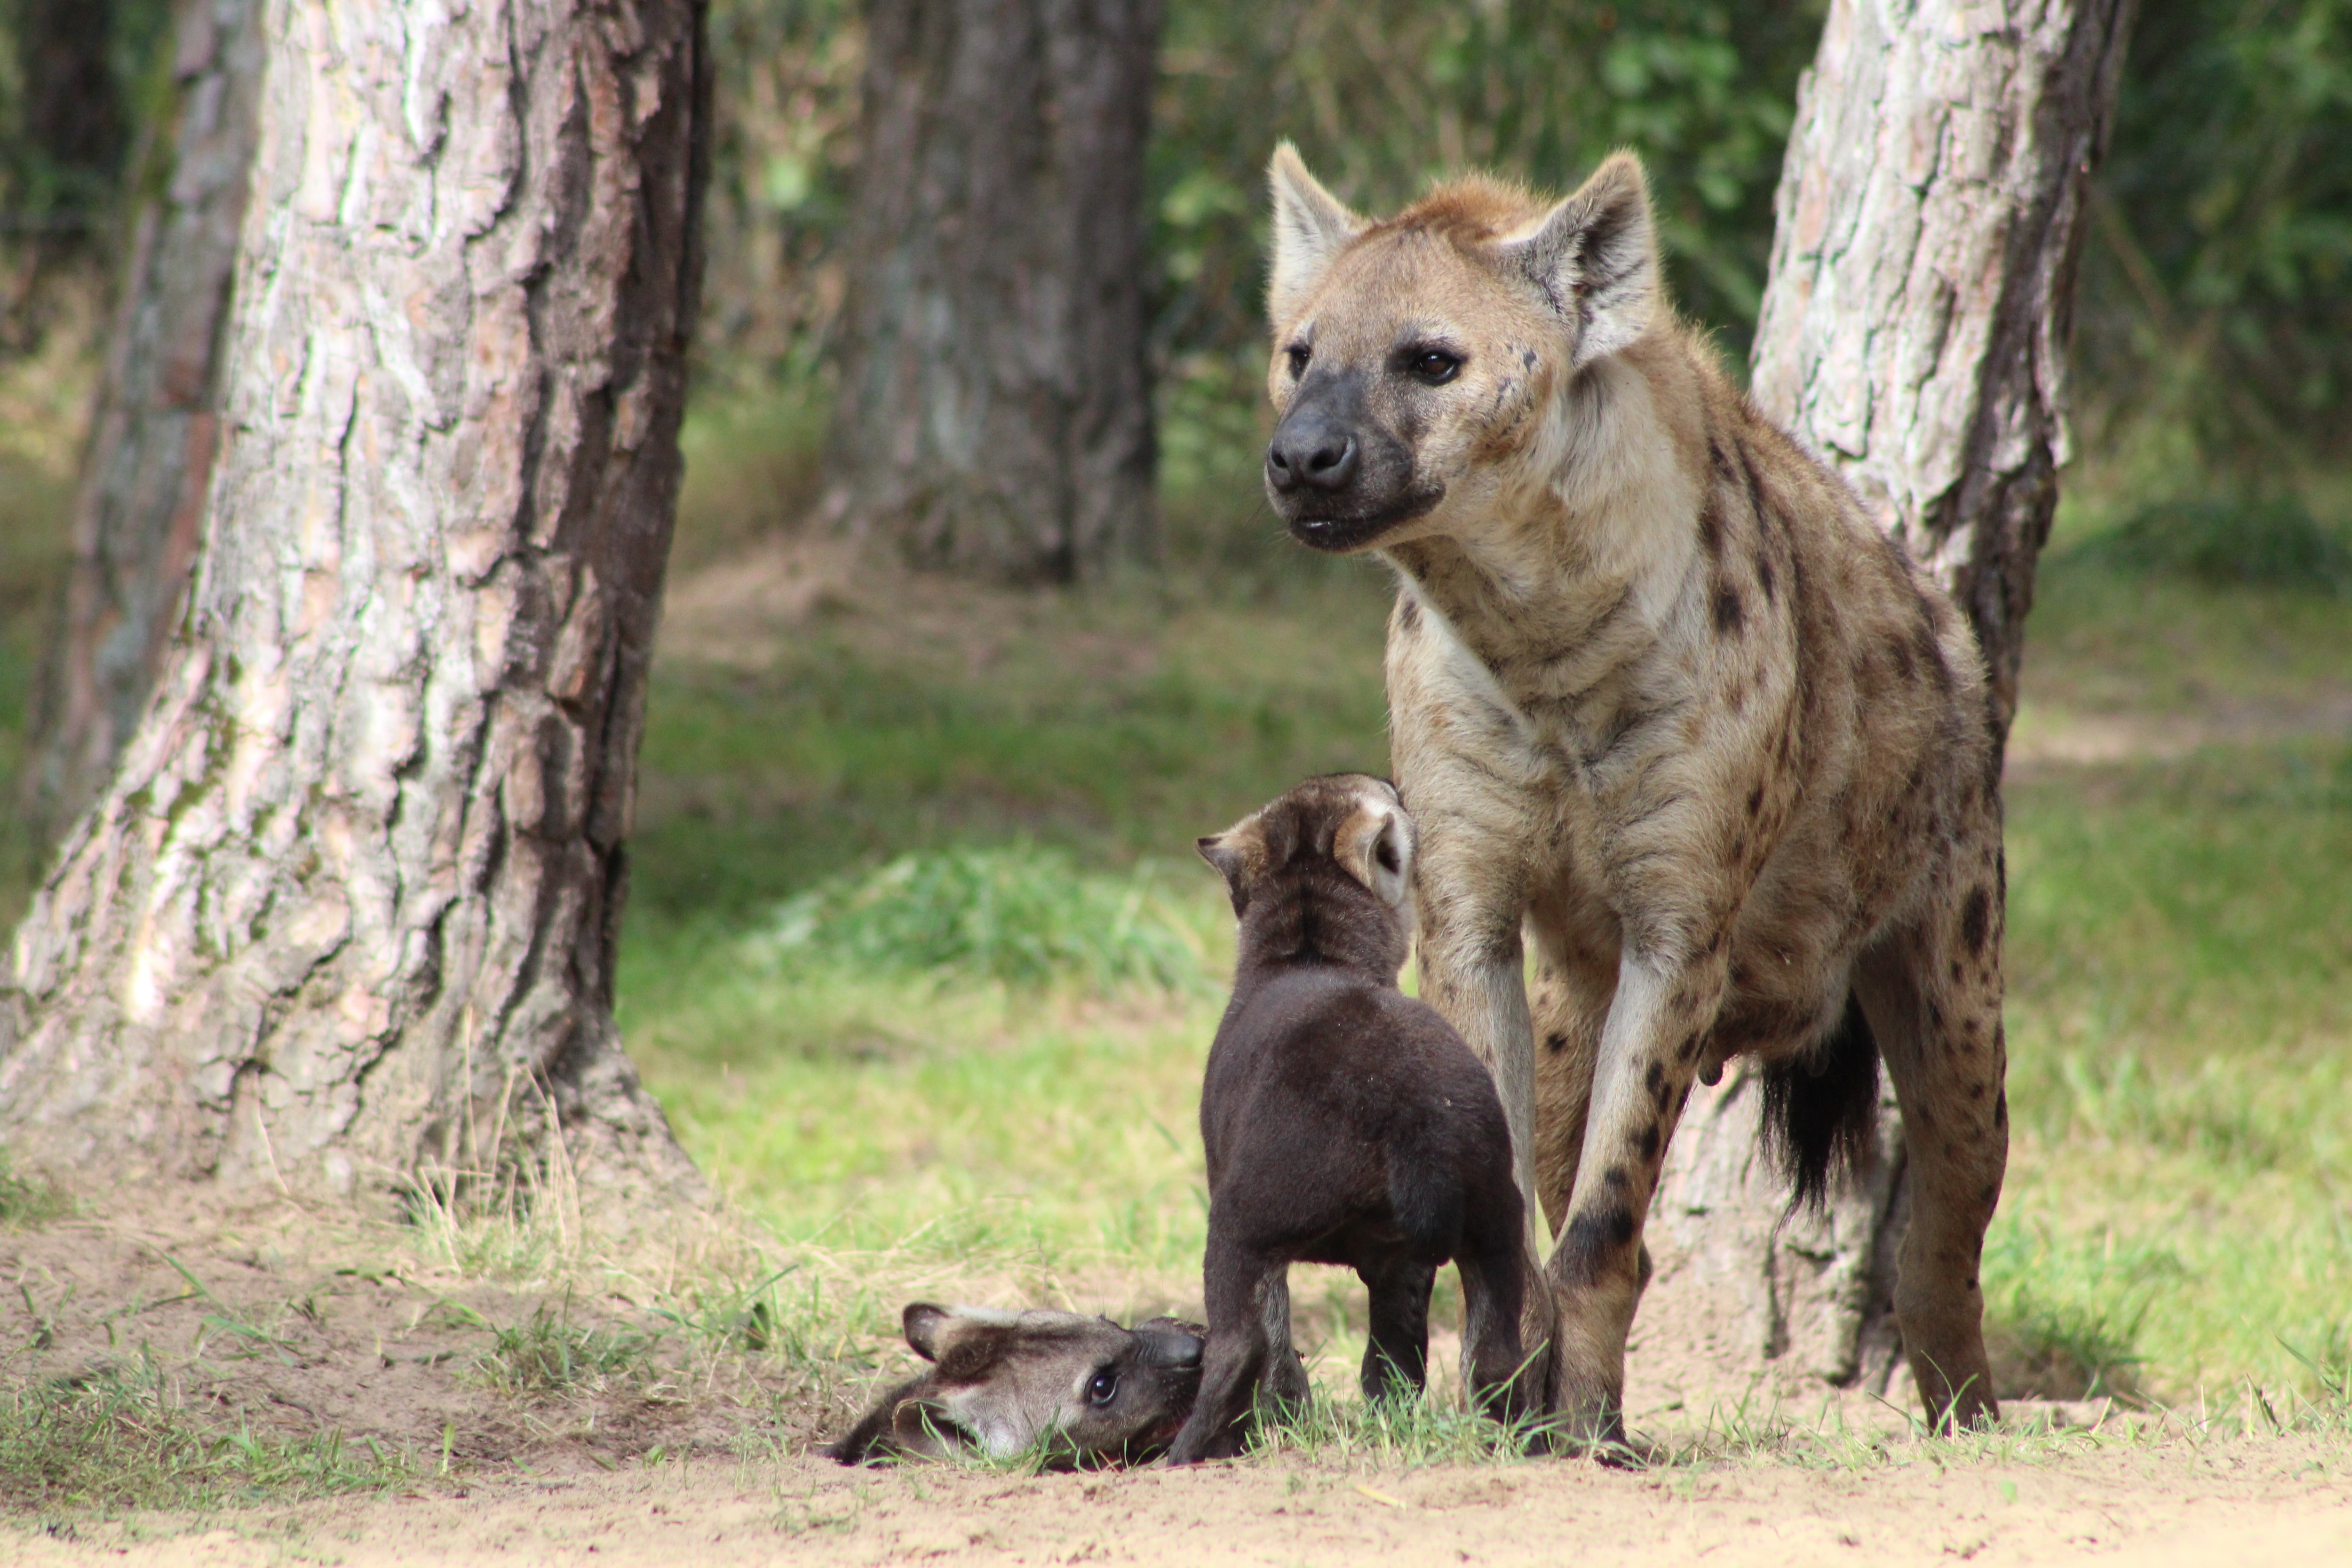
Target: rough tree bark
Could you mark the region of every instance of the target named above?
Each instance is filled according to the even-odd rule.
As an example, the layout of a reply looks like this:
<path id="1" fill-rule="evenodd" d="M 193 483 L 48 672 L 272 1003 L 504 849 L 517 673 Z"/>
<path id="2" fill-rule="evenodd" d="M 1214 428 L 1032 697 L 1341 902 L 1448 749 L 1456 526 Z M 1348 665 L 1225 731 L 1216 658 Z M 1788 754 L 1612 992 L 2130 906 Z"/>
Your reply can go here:
<path id="1" fill-rule="evenodd" d="M 2068 457 L 2064 384 L 2072 298 L 2086 191 L 2111 121 L 2132 0 L 1834 0 L 1816 63 L 1804 79 L 1777 201 L 1777 237 L 1753 360 L 1756 398 L 1846 476 L 1885 528 L 1931 569 L 1971 618 L 1991 669 L 1995 742 L 2003 742 L 2015 710 L 2025 616 L 2057 497 L 2056 471 Z M 1895 1250 L 1906 1213 L 1900 1122 L 1891 1095 L 1883 1100 L 1876 1165 L 1816 1216 L 1790 1214 L 1784 1183 L 1757 1154 L 1759 1079 L 1735 1068 L 1717 1089 L 1694 1093 L 1654 1209 L 1662 1291 L 1695 1293 L 1716 1321 L 1738 1322 L 1747 1352 L 1833 1383 L 1884 1386 L 1900 1360 L 1891 1305 Z"/>
<path id="2" fill-rule="evenodd" d="M 95 412 L 73 523 L 73 557 L 37 705 L 34 738 L 22 782 L 24 816 L 42 849 L 105 784 L 154 683 L 182 605 L 218 437 L 221 351 L 252 154 L 261 68 L 260 0 L 189 0 L 181 6 L 173 74 L 175 123 L 161 131 L 171 149 L 152 191 L 137 195 L 109 362 Z"/>
<path id="3" fill-rule="evenodd" d="M 851 535 L 895 542 L 914 563 L 1021 581 L 1072 581 L 1151 549 L 1154 540 L 1143 159 L 1161 0 L 870 0 L 858 192 L 851 243 L 842 373 L 828 456 L 826 515 Z"/>
<path id="4" fill-rule="evenodd" d="M 269 0 L 255 181 L 237 257 L 224 425 L 187 615 L 117 775 L 73 830 L 16 942 L 0 1038 L 0 1137 L 37 1157 L 110 1173 L 276 1180 L 313 1191 L 490 1168 L 562 1147 L 592 1179 L 635 1191 L 691 1186 L 692 1172 L 620 1049 L 609 1005 L 645 683 L 680 468 L 676 441 L 698 261 L 694 236 L 708 120 L 708 68 L 694 0 L 486 0 L 457 12 L 384 0 Z"/>

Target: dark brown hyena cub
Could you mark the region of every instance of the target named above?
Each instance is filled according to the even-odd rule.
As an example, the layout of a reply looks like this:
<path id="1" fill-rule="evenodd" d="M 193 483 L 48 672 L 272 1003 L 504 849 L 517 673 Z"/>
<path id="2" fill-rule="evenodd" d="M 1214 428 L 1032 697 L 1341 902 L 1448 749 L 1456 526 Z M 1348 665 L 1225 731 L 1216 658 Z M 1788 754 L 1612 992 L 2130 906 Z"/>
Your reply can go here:
<path id="1" fill-rule="evenodd" d="M 1501 1105 L 1487 1071 L 1434 1010 L 1402 994 L 1395 984 L 1411 940 L 1412 826 L 1391 784 L 1364 774 L 1311 778 L 1199 849 L 1225 878 L 1241 930 L 1233 997 L 1209 1056 L 1201 1112 L 1211 1200 L 1203 1281 L 1210 1334 L 1198 1404 L 1169 1452 L 1173 1464 L 1237 1453 L 1255 1393 L 1295 1403 L 1307 1389 L 1290 1342 L 1287 1266 L 1301 1261 L 1352 1266 L 1370 1291 L 1370 1341 L 1361 1374 L 1369 1396 L 1425 1383 L 1428 1306 L 1436 1268 L 1456 1262 L 1465 1295 L 1465 1364 L 1481 1406 L 1509 1415 L 1518 1411 L 1524 1221 Z"/>
<path id="2" fill-rule="evenodd" d="M 1129 1331 L 1104 1318 L 1044 1310 L 1013 1312 L 916 1302 L 904 1309 L 903 1326 L 908 1345 L 933 1365 L 921 1375 L 889 1390 L 827 1454 L 845 1464 L 904 1458 L 943 1458 L 965 1454 L 1006 1459 L 1037 1448 L 1056 1468 L 1103 1462 L 1139 1462 L 1160 1453 L 1192 1407 L 1203 1352 L 1198 1326 L 1164 1318 L 1147 1320 Z"/>

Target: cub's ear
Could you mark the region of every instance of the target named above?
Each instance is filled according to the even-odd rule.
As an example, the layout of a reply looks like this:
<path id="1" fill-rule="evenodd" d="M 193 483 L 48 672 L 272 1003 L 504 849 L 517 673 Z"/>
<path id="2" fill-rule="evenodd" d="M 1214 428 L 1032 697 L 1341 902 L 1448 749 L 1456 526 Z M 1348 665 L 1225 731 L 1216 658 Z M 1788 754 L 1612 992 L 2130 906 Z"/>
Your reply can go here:
<path id="1" fill-rule="evenodd" d="M 1391 909 L 1406 909 L 1410 899 L 1415 843 L 1412 822 L 1397 803 L 1366 795 L 1335 836 L 1334 852 L 1343 866 Z"/>
<path id="2" fill-rule="evenodd" d="M 1553 209 L 1533 233 L 1503 243 L 1500 258 L 1538 285 L 1575 331 L 1572 363 L 1580 368 L 1623 349 L 1645 332 L 1657 313 L 1661 290 L 1654 227 L 1643 169 L 1633 154 L 1621 152 L 1605 160 L 1581 188 Z"/>
<path id="3" fill-rule="evenodd" d="M 1255 815 L 1221 834 L 1197 838 L 1196 849 L 1223 878 L 1236 919 L 1243 915 L 1249 901 L 1250 890 L 1264 870 L 1267 855 L 1265 840 L 1259 818 Z"/>
<path id="4" fill-rule="evenodd" d="M 938 1365 L 940 1376 L 951 1382 L 977 1380 L 992 1367 L 1014 1337 L 1020 1324 L 1016 1314 L 971 1307 L 945 1308 L 928 1302 L 915 1302 L 903 1309 L 902 1322 L 908 1343 L 918 1354 Z"/>
<path id="5" fill-rule="evenodd" d="M 948 1309 L 929 1302 L 913 1302 L 905 1307 L 902 1315 L 903 1332 L 908 1343 L 922 1359 L 934 1362 L 938 1361 L 940 1333 L 947 1326 L 952 1315 Z"/>
<path id="6" fill-rule="evenodd" d="M 1273 258 L 1268 293 L 1268 315 L 1276 331 L 1296 317 L 1340 251 L 1367 227 L 1365 222 L 1330 195 L 1307 171 L 1292 143 L 1279 143 L 1270 162 L 1268 174 L 1272 197 Z"/>

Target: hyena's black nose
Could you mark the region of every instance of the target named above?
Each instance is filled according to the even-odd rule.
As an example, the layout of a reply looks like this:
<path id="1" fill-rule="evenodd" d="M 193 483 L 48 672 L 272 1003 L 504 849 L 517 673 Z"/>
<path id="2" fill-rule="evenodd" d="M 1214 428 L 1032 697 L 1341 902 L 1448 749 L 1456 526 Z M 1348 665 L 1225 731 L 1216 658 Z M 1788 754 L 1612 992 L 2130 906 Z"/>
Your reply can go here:
<path id="1" fill-rule="evenodd" d="M 1287 493 L 1304 488 L 1328 492 L 1343 490 L 1351 481 L 1358 468 L 1359 445 L 1352 434 L 1326 418 L 1311 417 L 1297 420 L 1286 419 L 1276 432 L 1267 452 L 1267 480 L 1276 490 Z"/>

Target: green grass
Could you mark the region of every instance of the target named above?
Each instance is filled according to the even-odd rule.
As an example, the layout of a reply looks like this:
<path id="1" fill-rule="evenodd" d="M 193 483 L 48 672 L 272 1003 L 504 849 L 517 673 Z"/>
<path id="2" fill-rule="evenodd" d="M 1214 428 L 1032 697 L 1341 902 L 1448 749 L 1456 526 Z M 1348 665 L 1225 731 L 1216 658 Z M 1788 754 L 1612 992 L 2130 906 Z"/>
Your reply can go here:
<path id="1" fill-rule="evenodd" d="M 432 1458 L 368 1443 L 348 1446 L 335 1431 L 299 1439 L 221 1430 L 183 1403 L 163 1369 L 144 1354 L 138 1361 L 71 1379 L 0 1384 L 0 1512 L 55 1516 L 136 1508 L 205 1509 L 248 1501 L 289 1500 L 407 1486 L 435 1472 Z"/>

